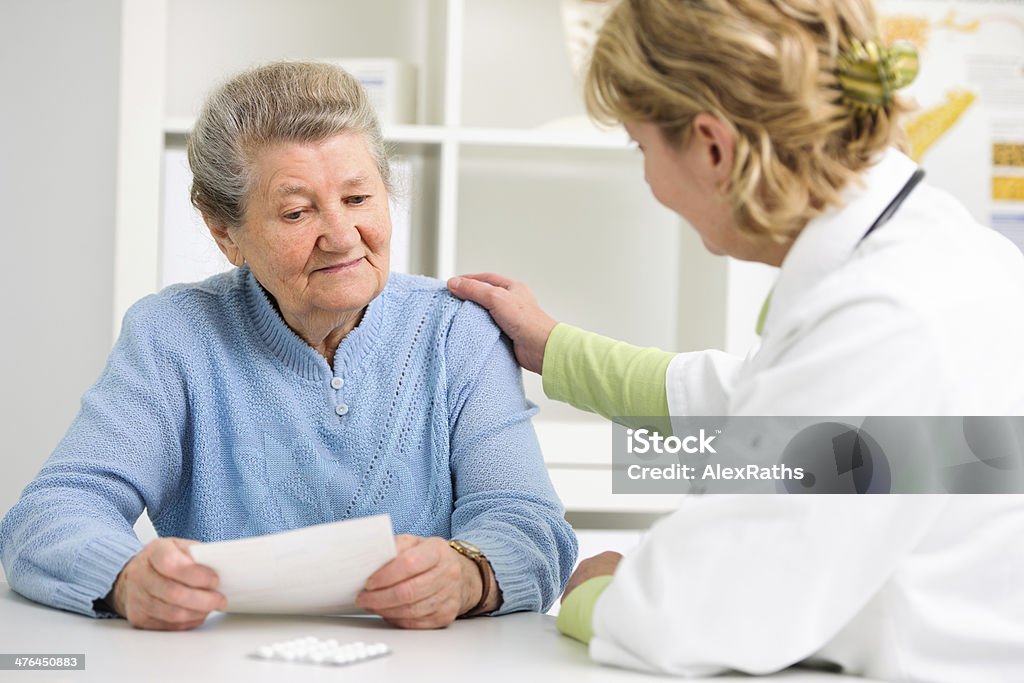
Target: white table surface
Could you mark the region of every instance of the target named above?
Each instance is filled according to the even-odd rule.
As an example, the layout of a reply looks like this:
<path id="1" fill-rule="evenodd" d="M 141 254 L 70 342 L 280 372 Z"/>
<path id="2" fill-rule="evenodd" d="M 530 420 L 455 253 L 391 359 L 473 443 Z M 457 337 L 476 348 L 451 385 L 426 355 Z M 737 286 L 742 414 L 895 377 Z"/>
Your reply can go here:
<path id="1" fill-rule="evenodd" d="M 5 583 L 0 582 L 0 653 L 41 654 L 85 654 L 85 671 L 0 671 L 0 681 L 134 681 L 204 681 L 256 683 L 260 681 L 455 681 L 544 683 L 548 681 L 593 683 L 667 680 L 657 677 L 598 665 L 589 660 L 584 646 L 557 633 L 553 617 L 530 613 L 458 621 L 446 629 L 431 631 L 402 631 L 374 617 L 296 617 L 213 614 L 202 627 L 186 632 L 162 632 L 134 630 L 122 619 L 94 619 L 38 605 L 11 591 Z M 309 635 L 346 641 L 379 641 L 388 644 L 393 653 L 383 658 L 340 668 L 258 660 L 247 656 L 261 645 Z M 795 670 L 762 679 L 742 676 L 717 677 L 713 682 L 762 680 L 772 683 L 852 683 L 866 680 L 816 672 Z"/>

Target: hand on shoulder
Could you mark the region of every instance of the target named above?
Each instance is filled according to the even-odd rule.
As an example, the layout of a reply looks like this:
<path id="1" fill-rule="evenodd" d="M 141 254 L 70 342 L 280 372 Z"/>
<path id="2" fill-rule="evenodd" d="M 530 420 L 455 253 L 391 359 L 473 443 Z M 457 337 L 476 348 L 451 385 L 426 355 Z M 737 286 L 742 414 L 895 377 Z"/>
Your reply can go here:
<path id="1" fill-rule="evenodd" d="M 453 277 L 448 282 L 449 290 L 457 297 L 475 302 L 487 310 L 495 322 L 512 341 L 516 359 L 523 368 L 540 374 L 543 366 L 544 351 L 551 332 L 558 323 L 541 309 L 528 286 L 522 283 L 491 272 Z"/>

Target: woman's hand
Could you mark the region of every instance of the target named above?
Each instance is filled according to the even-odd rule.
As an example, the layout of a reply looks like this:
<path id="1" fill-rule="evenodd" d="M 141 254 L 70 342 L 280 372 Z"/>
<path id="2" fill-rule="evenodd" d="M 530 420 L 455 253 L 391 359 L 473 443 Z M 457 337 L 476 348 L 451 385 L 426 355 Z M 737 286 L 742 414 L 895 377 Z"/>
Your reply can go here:
<path id="1" fill-rule="evenodd" d="M 211 611 L 227 609 L 226 597 L 216 591 L 219 581 L 217 574 L 210 568 L 195 562 L 187 549 L 194 541 L 177 538 L 160 538 L 149 543 L 124 566 L 114 584 L 111 606 L 135 628 L 158 630 L 187 630 L 201 625 Z"/>
<path id="2" fill-rule="evenodd" d="M 589 579 L 606 575 L 613 575 L 619 563 L 623 557 L 620 553 L 612 551 L 606 551 L 580 562 L 568 581 L 561 600 L 563 603 L 572 590 Z"/>
<path id="3" fill-rule="evenodd" d="M 397 556 L 368 578 L 363 591 L 357 596 L 356 606 L 381 616 L 390 623 L 401 628 L 429 629 L 446 627 L 460 615 L 470 610 L 479 602 L 483 586 L 479 568 L 476 563 L 451 548 L 446 540 L 438 537 L 427 538 L 410 535 L 400 535 L 396 537 Z"/>
<path id="4" fill-rule="evenodd" d="M 526 284 L 492 273 L 483 273 L 453 277 L 448 282 L 448 287 L 455 296 L 473 301 L 486 309 L 501 329 L 513 342 L 515 355 L 522 368 L 541 374 L 545 347 L 550 333 L 558 323 L 541 309 Z"/>

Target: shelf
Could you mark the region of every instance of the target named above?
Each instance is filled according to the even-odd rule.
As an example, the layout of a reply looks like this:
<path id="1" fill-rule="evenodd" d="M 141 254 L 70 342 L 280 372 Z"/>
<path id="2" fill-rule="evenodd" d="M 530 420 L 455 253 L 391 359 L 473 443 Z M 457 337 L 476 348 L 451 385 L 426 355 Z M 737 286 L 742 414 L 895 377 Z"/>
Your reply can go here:
<path id="1" fill-rule="evenodd" d="M 555 129 L 463 128 L 457 131 L 458 142 L 469 145 L 564 148 L 630 150 L 628 136 L 622 131 L 604 133 L 597 130 L 577 129 Z"/>
<path id="2" fill-rule="evenodd" d="M 612 427 L 610 422 L 591 415 L 587 421 L 570 421 L 535 419 L 534 424 L 551 480 L 575 526 L 594 528 L 647 528 L 657 517 L 675 511 L 684 496 L 680 494 L 612 494 Z"/>
<path id="3" fill-rule="evenodd" d="M 612 426 L 610 422 L 596 416 L 586 416 L 591 418 L 577 421 L 534 419 L 534 424 L 543 453 L 546 465 L 583 469 L 606 469 L 612 466 Z"/>
<path id="4" fill-rule="evenodd" d="M 184 136 L 189 134 L 194 124 L 194 118 L 188 117 L 167 117 L 164 121 L 164 131 L 165 135 L 180 136 Z"/>
<path id="5" fill-rule="evenodd" d="M 382 132 L 386 140 L 393 143 L 406 143 L 439 144 L 451 139 L 448 130 L 441 126 L 413 125 L 385 125 Z"/>
<path id="6" fill-rule="evenodd" d="M 389 142 L 404 143 L 416 143 L 439 144 L 452 138 L 449 130 L 442 126 L 422 125 L 384 125 L 383 132 L 385 137 Z M 165 117 L 163 127 L 165 136 L 185 136 L 190 133 L 195 121 L 193 117 Z"/>
<path id="7" fill-rule="evenodd" d="M 628 137 L 624 131 L 617 130 L 605 132 L 595 129 L 542 128 L 534 129 L 494 128 L 463 128 L 427 125 L 384 125 L 383 132 L 385 139 L 392 143 L 437 144 L 448 142 L 479 146 L 586 149 L 599 150 L 631 150 Z M 187 136 L 194 123 L 194 119 L 187 117 L 167 117 L 164 121 L 164 132 L 166 136 Z"/>
<path id="8" fill-rule="evenodd" d="M 549 476 L 566 510 L 573 513 L 621 513 L 661 515 L 669 513 L 678 508 L 683 498 L 683 494 L 612 494 L 612 471 L 610 467 L 606 469 L 584 469 L 549 467 Z"/>

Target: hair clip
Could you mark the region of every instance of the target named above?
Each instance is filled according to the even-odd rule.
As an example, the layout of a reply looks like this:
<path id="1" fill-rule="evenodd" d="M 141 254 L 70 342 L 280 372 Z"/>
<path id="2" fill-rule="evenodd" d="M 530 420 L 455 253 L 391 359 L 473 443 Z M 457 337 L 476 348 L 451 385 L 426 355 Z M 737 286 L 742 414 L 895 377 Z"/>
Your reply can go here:
<path id="1" fill-rule="evenodd" d="M 875 113 L 892 105 L 896 91 L 911 83 L 917 76 L 919 69 L 918 51 L 914 45 L 907 41 L 897 41 L 888 47 L 880 47 L 876 41 L 863 42 L 851 38 L 849 48 L 841 52 L 838 59 L 837 75 L 843 94 L 844 101 L 858 113 L 870 112 Z"/>

